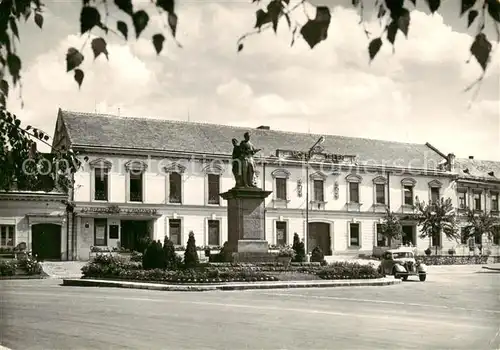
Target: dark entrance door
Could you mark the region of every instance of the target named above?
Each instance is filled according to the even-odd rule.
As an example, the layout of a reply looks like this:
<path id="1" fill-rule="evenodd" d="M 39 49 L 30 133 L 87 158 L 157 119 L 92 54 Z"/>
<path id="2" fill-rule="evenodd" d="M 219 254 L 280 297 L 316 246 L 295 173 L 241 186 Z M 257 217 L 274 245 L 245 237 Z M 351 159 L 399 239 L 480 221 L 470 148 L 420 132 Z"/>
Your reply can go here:
<path id="1" fill-rule="evenodd" d="M 311 253 L 313 249 L 317 246 L 321 249 L 324 255 L 332 255 L 331 247 L 330 230 L 330 224 L 328 223 L 316 222 L 312 222 L 308 224 L 309 230 L 307 246 L 308 252 Z"/>
<path id="2" fill-rule="evenodd" d="M 32 225 L 32 253 L 37 256 L 39 261 L 48 260 L 61 260 L 61 226 L 56 224 L 48 224 L 38 224 Z"/>
<path id="3" fill-rule="evenodd" d="M 145 248 L 144 241 L 149 235 L 148 220 L 121 220 L 121 238 L 120 242 L 122 247 L 126 249 L 137 251 L 142 253 Z"/>
<path id="4" fill-rule="evenodd" d="M 416 244 L 416 243 L 414 235 L 414 226 L 412 225 L 403 225 L 402 228 L 402 244 L 405 245 L 406 245 L 411 243 L 414 247 Z"/>

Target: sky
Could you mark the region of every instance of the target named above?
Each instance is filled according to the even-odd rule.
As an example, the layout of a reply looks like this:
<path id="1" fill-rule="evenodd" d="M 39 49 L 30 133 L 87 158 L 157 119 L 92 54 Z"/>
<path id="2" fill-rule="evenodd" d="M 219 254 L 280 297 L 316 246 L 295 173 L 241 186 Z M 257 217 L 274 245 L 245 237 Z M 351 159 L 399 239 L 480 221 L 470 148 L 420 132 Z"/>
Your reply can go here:
<path id="1" fill-rule="evenodd" d="M 360 137 L 415 143 L 429 142 L 444 153 L 454 153 L 459 157 L 473 156 L 477 159 L 500 160 L 499 54 L 497 50 L 476 98 L 463 90 L 481 75 L 481 68 L 474 59 L 467 63 L 476 24 L 467 32 L 466 19 L 458 17 L 460 1 L 445 0 L 439 13 L 431 15 L 423 4 L 416 9 L 411 6 L 411 23 L 408 39 L 398 32 L 395 49 L 386 41 L 377 57 L 370 64 L 367 49 L 369 40 L 380 35 L 380 23 L 365 10 L 366 26 L 372 36 L 368 39 L 359 23 L 360 17 L 347 0 L 318 0 L 313 3 L 328 5 L 333 13 L 327 39 L 311 50 L 301 37 L 290 48 L 291 32 L 285 21 L 280 22 L 276 35 L 272 30 L 248 37 L 241 52 L 237 54 L 237 38 L 253 29 L 257 5 L 248 0 L 220 1 L 177 1 L 177 12 L 179 17 L 177 38 L 182 48 L 175 44 L 165 26 L 165 17 L 154 11 L 149 0 L 134 0 L 135 9 L 149 9 L 152 16 L 148 29 L 137 40 L 133 34 L 128 42 L 113 33 L 107 35 L 109 61 L 102 55 L 94 60 L 88 40 L 83 50 L 85 79 L 80 91 L 71 73 L 66 73 L 65 55 L 69 46 L 81 49 L 87 37 L 79 35 L 79 15 L 81 1 L 46 1 L 43 31 L 36 27 L 32 17 L 20 27 L 21 41 L 18 47 L 23 63 L 23 109 L 18 98 L 20 91 L 11 91 L 8 108 L 17 114 L 23 122 L 53 134 L 58 109 L 224 124 L 253 128 L 264 125 L 280 130 Z M 162 53 L 157 56 L 150 39 L 154 33 L 163 33 L 167 39 Z M 293 15 L 293 21 L 303 24 L 307 15 L 314 16 L 314 7 L 299 8 Z M 112 4 L 108 26 L 114 29 L 116 20 L 124 18 Z M 488 23 L 487 33 L 496 48 L 495 33 Z M 92 35 L 101 36 L 101 30 L 94 30 Z"/>

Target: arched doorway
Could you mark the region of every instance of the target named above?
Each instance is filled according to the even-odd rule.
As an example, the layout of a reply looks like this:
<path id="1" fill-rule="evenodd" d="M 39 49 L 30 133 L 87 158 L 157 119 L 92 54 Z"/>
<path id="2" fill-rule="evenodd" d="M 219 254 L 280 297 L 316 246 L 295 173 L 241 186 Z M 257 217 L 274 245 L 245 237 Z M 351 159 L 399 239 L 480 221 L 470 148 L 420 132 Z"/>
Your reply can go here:
<path id="1" fill-rule="evenodd" d="M 44 223 L 40 224 L 36 224 L 32 225 L 32 254 L 37 256 L 40 261 L 47 260 L 61 260 L 61 226 L 56 224 Z"/>
<path id="2" fill-rule="evenodd" d="M 323 251 L 324 255 L 332 255 L 331 245 L 330 228 L 330 223 L 320 222 L 309 222 L 308 227 L 308 238 L 307 247 L 309 254 L 317 245 Z"/>

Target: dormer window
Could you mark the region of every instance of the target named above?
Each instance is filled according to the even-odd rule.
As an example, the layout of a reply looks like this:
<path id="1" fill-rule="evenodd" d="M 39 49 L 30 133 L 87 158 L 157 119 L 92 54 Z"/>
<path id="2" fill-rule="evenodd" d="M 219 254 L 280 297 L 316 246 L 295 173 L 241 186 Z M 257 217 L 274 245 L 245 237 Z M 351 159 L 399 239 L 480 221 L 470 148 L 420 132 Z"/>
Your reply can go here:
<path id="1" fill-rule="evenodd" d="M 93 197 L 92 200 L 97 201 L 109 201 L 109 173 L 112 166 L 111 162 L 104 159 L 100 158 L 94 160 L 89 163 L 91 169 L 92 175 L 92 186 L 93 188 L 92 193 Z"/>
<path id="2" fill-rule="evenodd" d="M 147 164 L 141 161 L 130 161 L 125 164 L 125 168 L 127 172 L 128 183 L 127 190 L 128 201 L 133 202 L 144 202 L 144 197 L 145 173 L 147 169 Z"/>

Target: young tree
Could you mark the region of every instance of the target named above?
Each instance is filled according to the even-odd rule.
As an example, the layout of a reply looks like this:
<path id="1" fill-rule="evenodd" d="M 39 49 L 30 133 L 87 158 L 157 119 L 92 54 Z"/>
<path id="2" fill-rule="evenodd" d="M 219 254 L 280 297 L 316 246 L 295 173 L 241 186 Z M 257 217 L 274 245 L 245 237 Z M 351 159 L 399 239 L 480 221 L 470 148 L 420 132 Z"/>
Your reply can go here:
<path id="1" fill-rule="evenodd" d="M 429 248 L 434 240 L 440 242 L 441 234 L 444 234 L 446 238 L 457 240 L 459 237 L 456 221 L 456 217 L 455 210 L 453 206 L 451 198 L 446 199 L 442 198 L 438 201 L 427 204 L 424 201 L 420 202 L 417 197 L 415 208 L 417 212 L 416 217 L 419 226 L 421 226 L 421 238 L 429 238 Z M 436 255 L 438 247 L 436 244 Z"/>
<path id="2" fill-rule="evenodd" d="M 297 233 L 294 233 L 292 248 L 295 252 L 295 255 L 293 259 L 294 262 L 304 262 L 306 258 L 305 247 L 304 243 L 300 241 L 300 239 Z"/>
<path id="3" fill-rule="evenodd" d="M 199 261 L 197 252 L 195 239 L 193 231 L 190 231 L 188 240 L 186 248 L 184 255 L 184 265 L 189 268 L 195 267 L 198 263 Z"/>
<path id="4" fill-rule="evenodd" d="M 178 268 L 178 267 L 182 261 L 177 255 L 175 251 L 175 247 L 173 243 L 168 237 L 167 235 L 164 239 L 163 250 L 165 262 L 165 268 L 168 269 L 174 269 Z"/>
<path id="5" fill-rule="evenodd" d="M 494 236 L 497 232 L 496 228 L 500 223 L 499 218 L 493 216 L 490 212 L 486 212 L 486 211 L 478 213 L 473 210 L 469 209 L 467 211 L 467 222 L 463 229 L 464 238 L 468 240 L 468 239 L 473 238 L 480 241 L 482 240 L 483 235 L 486 235 L 488 240 L 491 241 L 493 240 Z M 481 243 L 479 247 L 481 253 L 483 247 Z"/>
<path id="6" fill-rule="evenodd" d="M 400 240 L 402 235 L 402 226 L 398 217 L 396 214 L 387 209 L 386 214 L 381 225 L 381 233 L 388 241 L 388 245 L 391 245 L 392 240 L 397 239 L 395 240 Z"/>

